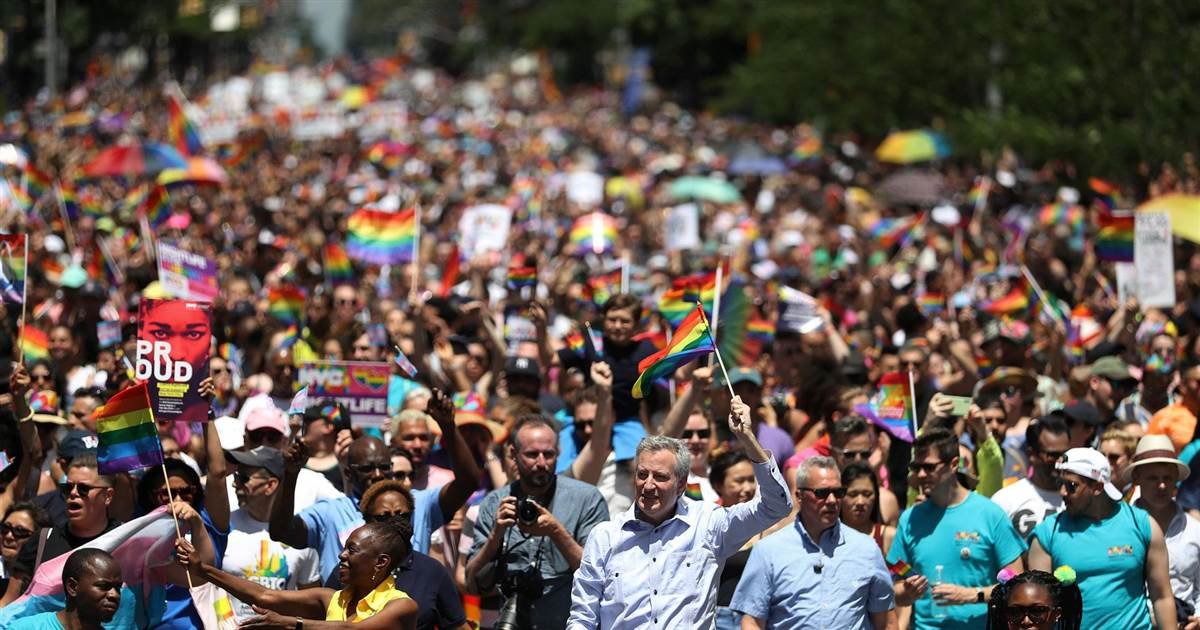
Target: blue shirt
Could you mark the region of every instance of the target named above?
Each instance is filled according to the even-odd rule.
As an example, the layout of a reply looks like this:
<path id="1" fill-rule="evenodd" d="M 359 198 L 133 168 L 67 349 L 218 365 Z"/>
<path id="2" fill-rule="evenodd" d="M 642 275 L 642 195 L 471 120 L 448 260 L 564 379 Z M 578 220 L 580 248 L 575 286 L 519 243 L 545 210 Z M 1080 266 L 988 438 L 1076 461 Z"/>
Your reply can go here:
<path id="1" fill-rule="evenodd" d="M 937 580 L 937 566 L 942 566 L 941 582 L 973 588 L 986 587 L 996 583 L 996 575 L 1000 570 L 1020 557 L 1028 548 L 1001 507 L 974 492 L 970 492 L 965 500 L 957 505 L 942 509 L 930 499 L 905 511 L 900 517 L 895 538 L 887 558 L 889 565 L 901 560 L 912 567 L 912 574 L 925 576 L 931 584 L 925 595 L 914 603 L 914 628 L 933 628 L 970 630 L 986 627 L 987 605 L 983 603 L 941 606 L 935 611 L 931 595 L 932 586 Z M 944 614 L 945 618 L 937 618 L 934 614 Z"/>
<path id="2" fill-rule="evenodd" d="M 337 566 L 339 556 L 346 540 L 353 531 L 364 524 L 357 498 L 344 496 L 318 501 L 298 514 L 307 528 L 306 547 L 317 549 L 322 581 L 327 582 Z M 415 551 L 428 554 L 431 532 L 444 524 L 438 501 L 440 486 L 423 490 L 413 490 L 414 508 L 412 516 L 413 532 L 412 543 Z"/>
<path id="3" fill-rule="evenodd" d="M 7 626 L 11 630 L 66 630 L 58 619 L 55 611 L 42 613 L 16 620 L 12 624 Z"/>
<path id="4" fill-rule="evenodd" d="M 751 538 L 790 513 L 792 503 L 788 489 L 773 458 L 753 466 L 759 487 L 753 500 L 727 508 L 682 497 L 677 500 L 675 514 L 657 527 L 636 517 L 636 504 L 614 520 L 597 526 L 588 539 L 573 585 L 568 630 L 603 628 L 711 628 L 714 624 L 718 581 L 725 562 Z"/>
<path id="5" fill-rule="evenodd" d="M 1146 511 L 1121 502 L 1109 517 L 1098 521 L 1087 518 L 1076 518 L 1064 512 L 1051 516 L 1034 528 L 1033 536 L 1051 557 L 1053 567 L 1068 565 L 1076 571 L 1077 581 L 1083 600 L 1082 628 L 1119 628 L 1133 630 L 1151 628 L 1144 567 L 1151 536 L 1150 517 Z"/>
<path id="6" fill-rule="evenodd" d="M 891 577 L 878 546 L 873 539 L 839 522 L 821 534 L 819 545 L 812 540 L 797 518 L 793 525 L 768 536 L 754 546 L 730 606 L 734 610 L 766 621 L 766 628 L 808 628 L 871 629 L 870 614 L 888 611 L 894 607 L 894 595 Z"/>

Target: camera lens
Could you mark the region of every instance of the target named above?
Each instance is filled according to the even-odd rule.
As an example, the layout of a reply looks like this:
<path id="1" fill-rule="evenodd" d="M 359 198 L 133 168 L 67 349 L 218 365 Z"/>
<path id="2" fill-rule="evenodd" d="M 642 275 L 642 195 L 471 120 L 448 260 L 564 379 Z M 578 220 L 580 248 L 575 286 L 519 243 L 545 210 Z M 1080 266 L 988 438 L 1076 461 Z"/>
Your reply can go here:
<path id="1" fill-rule="evenodd" d="M 540 513 L 536 504 L 531 498 L 525 497 L 518 502 L 518 512 L 517 516 L 520 523 L 526 525 L 531 525 L 535 523 L 539 517 Z"/>

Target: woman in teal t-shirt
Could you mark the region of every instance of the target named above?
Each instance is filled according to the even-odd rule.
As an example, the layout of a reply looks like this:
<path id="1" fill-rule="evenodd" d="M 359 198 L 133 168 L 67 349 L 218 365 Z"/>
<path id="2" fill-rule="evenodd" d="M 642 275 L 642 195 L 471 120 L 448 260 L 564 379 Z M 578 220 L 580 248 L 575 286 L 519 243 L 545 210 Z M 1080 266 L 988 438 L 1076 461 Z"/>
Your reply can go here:
<path id="1" fill-rule="evenodd" d="M 1163 534 L 1145 511 L 1120 502 L 1121 494 L 1109 481 L 1109 464 L 1103 455 L 1093 449 L 1077 448 L 1068 451 L 1061 462 L 1056 465 L 1067 510 L 1045 520 L 1034 529 L 1029 554 L 1030 569 L 1050 571 L 1053 566 L 1068 565 L 1075 570 L 1083 602 L 1082 628 L 1120 628 L 1124 630 L 1151 630 L 1150 601 L 1160 628 L 1176 628 L 1175 607 L 1168 574 L 1168 558 Z"/>

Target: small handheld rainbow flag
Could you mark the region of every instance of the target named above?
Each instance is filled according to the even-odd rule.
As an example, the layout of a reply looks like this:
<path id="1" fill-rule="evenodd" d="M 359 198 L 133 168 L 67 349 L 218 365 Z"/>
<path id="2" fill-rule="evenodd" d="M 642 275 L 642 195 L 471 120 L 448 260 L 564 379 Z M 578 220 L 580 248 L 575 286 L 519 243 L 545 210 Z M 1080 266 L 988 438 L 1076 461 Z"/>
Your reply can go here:
<path id="1" fill-rule="evenodd" d="M 1002 297 L 991 301 L 986 301 L 980 305 L 980 309 L 994 315 L 1007 315 L 1023 311 L 1029 308 L 1037 299 L 1033 288 L 1025 277 L 1021 276 L 1015 279 L 1009 292 Z"/>
<path id="2" fill-rule="evenodd" d="M 703 494 L 702 489 L 699 483 L 689 481 L 685 491 L 685 496 L 690 499 L 698 501 L 703 501 Z"/>
<path id="3" fill-rule="evenodd" d="M 97 429 L 99 444 L 97 456 L 100 474 L 114 474 L 163 464 L 163 455 L 152 413 L 146 383 L 141 383 L 118 392 L 95 414 L 98 418 Z"/>
<path id="4" fill-rule="evenodd" d="M 274 288 L 268 289 L 268 299 L 269 305 L 268 312 L 283 323 L 292 324 L 299 322 L 304 305 L 306 294 L 302 288 L 291 285 L 285 285 Z"/>
<path id="5" fill-rule="evenodd" d="M 48 174 L 38 169 L 30 160 L 23 166 L 24 183 L 23 187 L 30 199 L 35 202 L 39 199 L 50 189 L 53 184 L 53 180 Z"/>
<path id="6" fill-rule="evenodd" d="M 1117 262 L 1134 262 L 1135 219 L 1132 213 L 1101 212 L 1098 219 L 1100 229 L 1096 239 L 1095 250 L 1097 257 L 1104 261 Z"/>
<path id="7" fill-rule="evenodd" d="M 924 292 L 916 298 L 916 303 L 920 311 L 927 316 L 935 315 L 940 313 L 944 310 L 946 301 L 944 294 L 933 292 Z"/>
<path id="8" fill-rule="evenodd" d="M 354 272 L 349 258 L 345 249 L 338 243 L 330 242 L 325 245 L 325 270 L 327 280 L 334 285 L 354 282 Z"/>
<path id="9" fill-rule="evenodd" d="M 77 196 L 77 192 L 73 185 L 63 182 L 58 184 L 58 192 L 63 208 L 66 212 L 67 216 L 71 221 L 75 221 L 80 217 L 81 209 Z"/>
<path id="10" fill-rule="evenodd" d="M 1122 202 L 1119 186 L 1098 178 L 1093 177 L 1089 179 L 1089 186 L 1095 194 L 1094 200 L 1098 203 L 1105 209 L 1111 212 L 1116 209 Z"/>
<path id="11" fill-rule="evenodd" d="M 169 91 L 167 95 L 168 123 L 168 140 L 179 152 L 185 156 L 197 155 L 204 149 L 197 128 L 186 115 L 180 96 Z"/>
<path id="12" fill-rule="evenodd" d="M 696 274 L 679 278 L 673 281 L 672 288 L 663 293 L 659 301 L 659 312 L 676 328 L 689 314 L 697 301 L 701 302 L 706 312 L 711 314 L 717 290 L 715 272 Z M 724 274 L 727 279 L 729 274 Z"/>
<path id="13" fill-rule="evenodd" d="M 881 218 L 869 228 L 870 237 L 885 248 L 904 243 L 911 239 L 912 231 L 924 218 L 924 214 L 919 214 L 907 217 L 891 218 Z"/>
<path id="14" fill-rule="evenodd" d="M 622 272 L 621 267 L 614 270 L 594 277 L 588 278 L 587 284 L 591 292 L 593 302 L 598 306 L 602 306 L 614 295 L 618 294 L 620 291 Z"/>
<path id="15" fill-rule="evenodd" d="M 614 218 L 602 212 L 593 212 L 579 217 L 574 223 L 569 234 L 569 240 L 574 246 L 576 255 L 582 255 L 590 252 L 597 254 L 613 251 L 618 234 L 617 225 Z"/>
<path id="16" fill-rule="evenodd" d="M 151 227 L 156 230 L 170 218 L 169 194 L 167 188 L 157 184 L 143 195 L 136 207 L 136 211 L 139 216 L 145 216 Z"/>
<path id="17" fill-rule="evenodd" d="M 49 358 L 49 341 L 47 333 L 37 328 L 25 325 L 21 337 L 21 346 L 23 355 L 27 361 L 34 361 Z"/>
<path id="18" fill-rule="evenodd" d="M 573 330 L 569 333 L 568 333 L 564 340 L 568 350 L 581 357 L 586 356 L 586 351 L 585 340 L 582 334 L 577 330 Z"/>
<path id="19" fill-rule="evenodd" d="M 903 372 L 891 372 L 883 375 L 880 379 L 877 393 L 868 404 L 856 405 L 854 411 L 864 416 L 880 427 L 888 431 L 893 437 L 909 443 L 913 442 L 913 416 L 912 401 L 907 374 Z"/>
<path id="20" fill-rule="evenodd" d="M 27 255 L 26 238 L 24 234 L 13 234 L 11 235 L 0 235 L 0 301 L 19 304 L 25 302 L 25 286 Z"/>
<path id="21" fill-rule="evenodd" d="M 507 282 L 507 286 L 509 290 L 517 291 L 525 287 L 534 287 L 537 283 L 537 268 L 532 266 L 523 265 L 521 266 L 510 266 L 508 269 Z"/>
<path id="22" fill-rule="evenodd" d="M 416 217 L 413 209 L 392 213 L 372 208 L 363 208 L 353 213 L 348 219 L 348 235 L 347 252 L 350 258 L 371 264 L 391 264 L 412 262 L 416 235 Z"/>
<path id="23" fill-rule="evenodd" d="M 706 355 L 715 349 L 709 330 L 708 324 L 699 308 L 693 307 L 692 313 L 687 316 L 676 330 L 666 348 L 642 360 L 638 365 L 639 375 L 632 388 L 633 398 L 643 398 L 649 390 L 650 385 L 660 378 L 670 378 L 678 367 L 698 357 Z"/>

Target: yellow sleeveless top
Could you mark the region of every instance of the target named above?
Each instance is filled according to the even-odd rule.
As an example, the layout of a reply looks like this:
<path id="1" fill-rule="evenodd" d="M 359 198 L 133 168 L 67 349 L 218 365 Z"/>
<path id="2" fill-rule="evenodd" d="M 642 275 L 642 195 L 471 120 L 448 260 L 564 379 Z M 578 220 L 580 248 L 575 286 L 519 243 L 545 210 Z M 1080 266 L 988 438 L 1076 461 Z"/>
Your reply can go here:
<path id="1" fill-rule="evenodd" d="M 353 622 L 357 622 L 371 617 L 380 612 L 390 601 L 410 598 L 406 593 L 396 588 L 394 578 L 390 576 L 381 583 L 370 593 L 359 600 L 354 610 L 355 617 Z M 348 589 L 336 591 L 327 606 L 326 621 L 348 621 L 348 612 L 347 607 L 352 596 Z"/>

